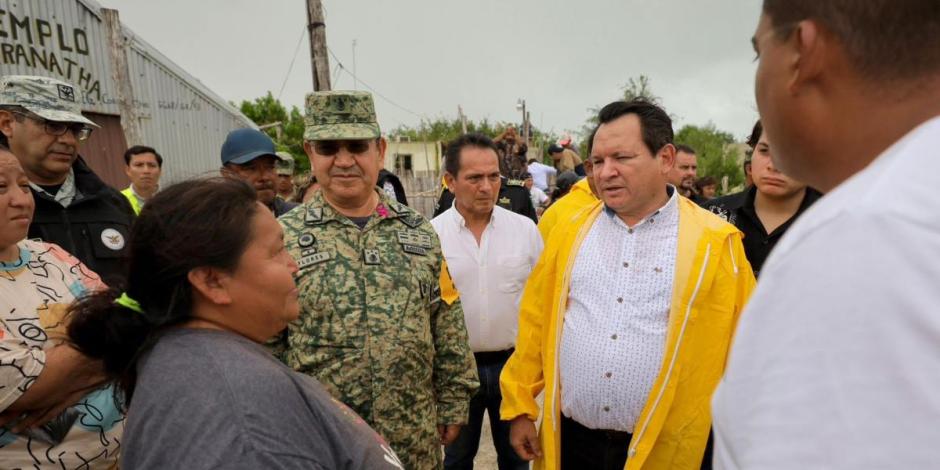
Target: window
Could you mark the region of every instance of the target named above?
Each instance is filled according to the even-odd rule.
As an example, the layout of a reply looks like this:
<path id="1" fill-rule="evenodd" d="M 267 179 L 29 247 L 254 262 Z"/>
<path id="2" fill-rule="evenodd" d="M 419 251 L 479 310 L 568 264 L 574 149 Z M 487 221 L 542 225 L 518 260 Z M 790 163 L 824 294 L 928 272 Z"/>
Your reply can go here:
<path id="1" fill-rule="evenodd" d="M 395 168 L 397 174 L 402 174 L 406 172 L 413 172 L 412 159 L 412 154 L 399 154 L 394 154 Z"/>

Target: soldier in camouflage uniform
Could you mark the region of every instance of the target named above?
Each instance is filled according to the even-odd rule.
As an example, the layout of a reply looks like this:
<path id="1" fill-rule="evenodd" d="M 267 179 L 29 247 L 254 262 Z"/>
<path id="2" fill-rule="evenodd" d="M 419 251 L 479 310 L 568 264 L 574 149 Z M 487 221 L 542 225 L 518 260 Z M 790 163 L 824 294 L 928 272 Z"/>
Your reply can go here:
<path id="1" fill-rule="evenodd" d="M 441 444 L 451 442 L 468 417 L 469 400 L 479 384 L 458 295 L 448 277 L 436 232 L 423 216 L 391 199 L 375 186 L 386 147 L 376 122 L 371 94 L 360 92 L 318 92 L 307 95 L 305 149 L 321 188 L 307 204 L 281 217 L 287 249 L 298 262 L 301 316 L 286 330 L 284 360 L 290 367 L 316 377 L 334 396 L 352 408 L 389 441 L 407 469 L 441 469 Z"/>

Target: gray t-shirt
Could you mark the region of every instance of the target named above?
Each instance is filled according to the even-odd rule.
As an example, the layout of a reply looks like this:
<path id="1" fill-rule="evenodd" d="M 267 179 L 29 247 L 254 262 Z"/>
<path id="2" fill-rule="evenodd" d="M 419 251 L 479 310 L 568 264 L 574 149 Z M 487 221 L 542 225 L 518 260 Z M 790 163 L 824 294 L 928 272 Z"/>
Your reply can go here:
<path id="1" fill-rule="evenodd" d="M 186 468 L 190 469 L 402 469 L 401 465 L 389 446 L 355 413 L 331 397 L 316 380 L 291 370 L 271 356 L 264 347 L 235 334 L 216 330 L 181 329 L 165 334 L 143 359 L 124 434 L 121 468 L 140 469 Z"/>

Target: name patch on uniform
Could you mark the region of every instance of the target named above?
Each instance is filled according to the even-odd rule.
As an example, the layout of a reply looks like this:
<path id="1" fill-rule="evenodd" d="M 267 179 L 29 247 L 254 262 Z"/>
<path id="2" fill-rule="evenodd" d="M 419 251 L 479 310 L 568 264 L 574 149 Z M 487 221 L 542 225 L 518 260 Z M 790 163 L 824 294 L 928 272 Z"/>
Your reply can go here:
<path id="1" fill-rule="evenodd" d="M 423 256 L 427 256 L 427 249 L 421 247 L 403 244 L 402 247 L 403 251 L 413 254 Z"/>
<path id="2" fill-rule="evenodd" d="M 297 264 L 299 269 L 304 269 L 326 261 L 332 258 L 332 252 L 318 252 L 305 256 L 301 257 Z"/>
<path id="3" fill-rule="evenodd" d="M 397 232 L 397 237 L 400 244 L 426 248 L 432 248 L 432 239 L 429 234 L 415 230 L 402 230 Z"/>

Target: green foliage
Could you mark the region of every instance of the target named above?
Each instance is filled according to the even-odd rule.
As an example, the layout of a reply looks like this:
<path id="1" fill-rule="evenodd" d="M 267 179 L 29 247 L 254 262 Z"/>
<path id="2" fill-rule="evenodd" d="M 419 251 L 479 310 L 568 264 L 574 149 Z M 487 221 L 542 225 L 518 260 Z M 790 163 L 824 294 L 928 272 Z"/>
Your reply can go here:
<path id="1" fill-rule="evenodd" d="M 412 141 L 448 142 L 458 137 L 462 134 L 461 120 L 457 117 L 452 118 L 443 116 L 432 120 L 423 120 L 416 126 L 401 125 L 389 132 L 389 138 L 394 139 L 399 138 Z M 503 121 L 492 122 L 485 118 L 480 121 L 467 120 L 467 131 L 480 133 L 495 139 L 510 126 L 515 126 L 521 137 L 521 130 L 517 124 Z M 558 136 L 543 132 L 530 124 L 530 148 L 537 148 L 542 149 L 542 154 L 552 142 L 557 140 Z M 543 159 L 548 158 L 544 154 Z"/>
<path id="2" fill-rule="evenodd" d="M 289 112 L 269 91 L 265 96 L 257 98 L 253 101 L 244 101 L 238 106 L 243 114 L 259 126 L 281 122 L 280 129 L 276 127 L 271 127 L 264 130 L 275 142 L 277 150 L 291 153 L 295 161 L 295 172 L 301 173 L 310 171 L 309 161 L 303 149 L 303 135 L 305 126 L 302 112 L 294 105 Z"/>
<path id="3" fill-rule="evenodd" d="M 705 126 L 686 125 L 675 134 L 675 143 L 690 146 L 696 151 L 699 177 L 711 176 L 719 180 L 719 187 L 723 177 L 728 176 L 728 188 L 735 188 L 744 184 L 743 170 L 738 161 L 738 152 L 733 145 L 735 141 L 731 134 L 717 129 L 712 123 Z"/>

